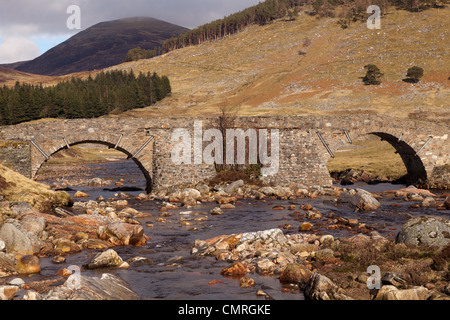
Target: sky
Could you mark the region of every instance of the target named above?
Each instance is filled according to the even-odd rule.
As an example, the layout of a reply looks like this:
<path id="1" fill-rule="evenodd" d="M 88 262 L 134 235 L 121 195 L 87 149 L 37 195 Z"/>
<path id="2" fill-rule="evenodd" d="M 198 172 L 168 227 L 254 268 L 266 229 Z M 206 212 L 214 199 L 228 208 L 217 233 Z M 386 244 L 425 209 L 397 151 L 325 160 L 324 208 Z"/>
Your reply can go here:
<path id="1" fill-rule="evenodd" d="M 263 0 L 0 0 L 0 64 L 9 63 L 34 59 L 56 45 L 64 41 L 79 32 L 101 22 L 130 17 L 152 17 L 191 29 L 208 22 L 215 20 L 257 4 Z M 79 13 L 72 10 L 74 5 L 79 8 Z M 75 23 L 79 21 L 79 27 Z"/>

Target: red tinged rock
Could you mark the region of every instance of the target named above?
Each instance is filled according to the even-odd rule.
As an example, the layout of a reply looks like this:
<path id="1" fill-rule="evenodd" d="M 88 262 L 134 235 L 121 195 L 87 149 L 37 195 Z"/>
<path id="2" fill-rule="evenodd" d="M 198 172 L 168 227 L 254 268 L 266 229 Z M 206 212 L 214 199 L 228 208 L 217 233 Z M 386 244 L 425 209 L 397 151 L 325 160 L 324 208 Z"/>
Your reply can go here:
<path id="1" fill-rule="evenodd" d="M 244 276 L 247 274 L 247 270 L 245 266 L 244 266 L 239 262 L 228 268 L 223 269 L 221 272 L 222 275 L 233 276 Z"/>
<path id="2" fill-rule="evenodd" d="M 255 285 L 255 280 L 251 278 L 246 277 L 242 277 L 240 280 L 240 287 L 243 288 L 247 288 L 254 287 Z"/>
<path id="3" fill-rule="evenodd" d="M 61 268 L 63 269 L 59 269 L 56 274 L 62 277 L 66 278 L 70 277 L 73 273 L 67 269 L 65 268 Z"/>
<path id="4" fill-rule="evenodd" d="M 222 204 L 220 207 L 220 209 L 225 210 L 231 210 L 236 208 L 233 204 L 229 203 L 227 204 Z"/>
<path id="5" fill-rule="evenodd" d="M 313 229 L 313 225 L 311 223 L 307 222 L 303 223 L 299 228 L 299 231 L 309 231 Z"/>
<path id="6" fill-rule="evenodd" d="M 89 195 L 81 191 L 77 191 L 74 195 L 75 198 L 86 198 L 90 197 Z"/>

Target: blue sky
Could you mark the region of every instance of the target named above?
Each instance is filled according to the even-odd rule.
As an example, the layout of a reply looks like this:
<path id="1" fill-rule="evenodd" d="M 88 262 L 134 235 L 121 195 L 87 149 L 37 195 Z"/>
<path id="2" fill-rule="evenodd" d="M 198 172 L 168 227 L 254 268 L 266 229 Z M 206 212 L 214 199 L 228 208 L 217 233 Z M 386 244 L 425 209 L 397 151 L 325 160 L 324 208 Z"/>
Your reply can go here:
<path id="1" fill-rule="evenodd" d="M 41 54 L 45 53 L 47 51 L 57 45 L 67 40 L 67 37 L 32 37 L 31 40 L 35 42 L 39 48 Z"/>
<path id="2" fill-rule="evenodd" d="M 80 31 L 100 22 L 129 17 L 146 16 L 163 20 L 189 28 L 194 28 L 202 24 L 218 19 L 256 4 L 262 0 L 132 0 L 33 0 L 0 0 L 0 64 L 34 59 L 54 46 L 66 40 Z M 68 30 L 67 21 L 71 15 L 67 13 L 67 8 L 72 5 L 76 5 L 80 8 L 81 30 Z"/>

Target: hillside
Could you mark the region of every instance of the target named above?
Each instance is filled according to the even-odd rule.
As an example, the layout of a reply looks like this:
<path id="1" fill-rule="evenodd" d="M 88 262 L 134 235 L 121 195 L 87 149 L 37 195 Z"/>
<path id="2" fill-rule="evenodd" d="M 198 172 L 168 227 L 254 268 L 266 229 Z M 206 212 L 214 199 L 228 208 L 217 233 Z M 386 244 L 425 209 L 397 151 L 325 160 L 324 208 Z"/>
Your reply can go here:
<path id="1" fill-rule="evenodd" d="M 0 85 L 6 84 L 7 83 L 12 84 L 17 81 L 21 82 L 25 81 L 27 82 L 35 80 L 45 81 L 49 81 L 51 79 L 48 77 L 44 77 L 26 73 L 6 68 L 0 66 Z"/>
<path id="2" fill-rule="evenodd" d="M 128 112 L 124 115 L 137 117 L 217 115 L 221 106 L 239 107 L 239 115 L 296 114 L 315 114 L 380 113 L 394 116 L 443 121 L 448 123 L 450 84 L 450 54 L 448 45 L 450 38 L 450 7 L 415 13 L 392 9 L 382 18 L 382 30 L 369 30 L 365 23 L 354 23 L 344 30 L 337 23 L 338 18 L 319 18 L 301 13 L 294 22 L 281 19 L 264 26 L 254 25 L 237 34 L 198 45 L 179 49 L 153 59 L 127 63 L 112 67 L 121 70 L 133 70 L 137 72 L 156 72 L 169 76 L 173 89 L 172 96 L 152 107 Z M 384 74 L 381 86 L 364 86 L 362 82 L 367 64 L 376 64 Z M 403 83 L 408 68 L 415 65 L 423 67 L 426 73 L 419 84 Z"/>
<path id="3" fill-rule="evenodd" d="M 53 48 L 34 60 L 22 63 L 15 66 L 16 70 L 34 74 L 54 76 L 84 71 L 98 70 L 124 62 L 126 55 L 129 50 L 140 46 L 145 49 L 151 49 L 161 46 L 163 41 L 187 31 L 188 29 L 156 19 L 140 17 L 138 18 L 129 18 L 99 23 L 77 34 L 61 44 Z"/>

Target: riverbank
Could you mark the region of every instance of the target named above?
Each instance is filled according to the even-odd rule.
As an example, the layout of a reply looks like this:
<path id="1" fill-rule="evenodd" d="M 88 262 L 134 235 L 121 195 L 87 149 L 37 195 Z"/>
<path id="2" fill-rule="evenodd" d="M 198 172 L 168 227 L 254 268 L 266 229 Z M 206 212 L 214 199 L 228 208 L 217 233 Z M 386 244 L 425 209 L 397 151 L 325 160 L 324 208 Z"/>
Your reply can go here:
<path id="1" fill-rule="evenodd" d="M 24 281 L 10 299 L 49 299 L 55 287 L 60 288 L 72 273 L 64 270 L 74 265 L 79 266 L 83 277 L 95 278 L 106 273 L 126 279 L 131 290 L 143 299 L 264 299 L 293 300 L 332 298 L 370 299 L 373 295 L 367 288 L 367 267 L 377 265 L 384 275 L 383 286 L 394 285 L 399 291 L 410 290 L 422 298 L 445 299 L 447 290 L 448 260 L 445 249 L 397 243 L 396 238 L 409 220 L 427 215 L 449 218 L 447 194 L 411 188 L 368 193 L 338 187 L 328 188 L 289 188 L 250 186 L 238 181 L 231 184 L 211 187 L 201 184 L 188 188 L 146 195 L 138 191 L 130 193 L 107 191 L 105 187 L 90 187 L 94 194 L 87 194 L 85 198 L 77 198 L 72 210 L 60 209 L 49 213 L 22 212 L 7 222 L 32 240 L 37 238 L 41 246 L 35 254 L 40 260 L 40 272 L 31 276 L 17 273 L 18 255 L 12 254 L 10 247 L 2 252 L 0 287 L 9 286 L 16 278 Z M 82 267 L 90 264 L 93 257 L 112 249 L 117 253 L 116 263 L 92 270 Z M 80 191 L 89 192 L 82 186 L 69 192 L 73 196 Z M 389 299 L 399 296 L 403 293 L 387 293 Z M 317 289 L 315 284 L 327 284 L 325 289 Z M 107 175 L 97 178 L 108 179 Z"/>
<path id="2" fill-rule="evenodd" d="M 241 282 L 255 283 L 251 289 L 263 296 L 276 296 L 273 290 L 261 289 L 266 277 L 280 281 L 278 294 L 283 300 L 288 294 L 303 300 L 304 287 L 313 274 L 319 273 L 338 283 L 340 288 L 349 290 L 347 294 L 355 299 L 370 299 L 369 293 L 364 282 L 364 267 L 370 261 L 379 263 L 384 270 L 400 270 L 409 258 L 407 265 L 432 264 L 434 260 L 426 261 L 439 254 L 436 249 L 416 249 L 395 243 L 395 230 L 382 230 L 383 226 L 362 224 L 364 218 L 349 219 L 332 212 L 327 214 L 303 202 L 318 203 L 325 194 L 316 195 L 287 199 L 273 195 L 255 201 L 278 218 L 276 224 L 279 228 L 267 229 L 277 234 L 281 240 L 275 245 L 269 241 L 255 238 L 251 245 L 247 243 L 242 247 L 236 240 L 249 237 L 245 234 L 233 234 L 211 238 L 198 238 L 198 232 L 209 236 L 217 233 L 217 228 L 232 216 L 237 219 L 243 217 L 235 211 L 248 199 L 233 193 L 229 198 L 222 194 L 213 202 L 206 202 L 187 208 L 172 198 L 172 202 L 166 202 L 170 197 L 150 200 L 156 204 L 152 212 L 144 213 L 126 207 L 129 203 L 145 205 L 154 195 L 139 199 L 121 194 L 129 199 L 103 201 L 75 202 L 74 210 L 84 214 L 71 217 L 56 217 L 52 215 L 35 213 L 31 216 L 46 219 L 46 231 L 52 235 L 51 246 L 47 243 L 38 255 L 43 259 L 51 259 L 54 267 L 61 266 L 56 273 L 66 264 L 55 264 L 81 252 L 103 252 L 112 248 L 119 251 L 124 250 L 129 258 L 121 259 L 130 265 L 107 266 L 103 268 L 104 272 L 117 272 L 116 268 L 120 266 L 120 273 L 127 272 L 125 268 L 134 268 L 131 261 L 136 261 L 137 253 L 132 257 L 129 249 L 112 234 L 111 225 L 140 226 L 152 237 L 155 229 L 171 230 L 172 235 L 178 230 L 183 238 L 188 233 L 197 240 L 184 245 L 183 255 L 167 257 L 160 268 L 169 268 L 171 274 L 194 259 L 199 270 L 202 262 L 196 260 L 203 256 L 203 263 L 210 264 L 212 259 L 219 263 L 214 274 L 202 285 L 207 286 L 221 285 L 227 281 L 238 281 L 240 290 L 249 290 L 248 283 L 241 286 Z M 444 293 L 446 284 L 437 278 L 437 271 L 429 270 L 428 275 L 421 278 L 424 283 L 411 279 L 411 284 L 420 284 Z M 46 280 L 29 283 L 28 291 L 35 290 L 45 296 L 60 277 L 55 274 Z M 285 274 L 300 267 L 302 278 L 297 283 L 298 271 L 294 271 L 293 277 Z M 263 228 L 274 224 L 261 222 L 241 229 L 255 228 L 258 224 Z M 85 254 L 78 264 L 86 264 L 89 258 Z M 154 239 L 159 242 L 166 237 L 164 233 Z M 216 207 L 222 207 L 222 215 L 217 215 Z M 216 228 L 208 229 L 207 224 L 214 224 Z M 9 278 L 18 276 L 11 270 Z M 158 249 L 173 250 L 165 245 Z M 18 221 L 28 221 L 26 217 L 20 217 Z M 183 191 L 192 196 L 193 190 Z M 419 274 L 424 275 L 423 269 L 418 269 Z M 142 262 L 150 259 L 141 257 Z M 159 244 L 153 244 L 156 249 Z"/>

